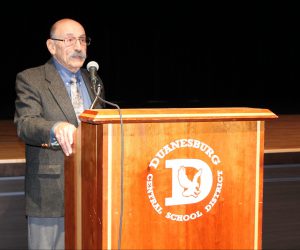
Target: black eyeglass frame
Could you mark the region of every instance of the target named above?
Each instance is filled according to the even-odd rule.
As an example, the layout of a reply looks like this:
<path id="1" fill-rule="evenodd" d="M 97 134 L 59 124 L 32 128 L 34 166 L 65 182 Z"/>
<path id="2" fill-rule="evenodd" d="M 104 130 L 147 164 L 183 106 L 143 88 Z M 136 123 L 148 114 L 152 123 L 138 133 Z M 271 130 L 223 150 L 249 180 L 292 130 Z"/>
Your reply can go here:
<path id="1" fill-rule="evenodd" d="M 73 46 L 77 41 L 78 39 L 80 43 L 81 44 L 82 44 L 82 42 L 83 41 L 79 40 L 85 38 L 85 44 L 84 42 L 83 44 L 87 46 L 89 46 L 91 42 L 91 38 L 89 37 L 80 37 L 76 38 L 76 37 L 71 37 L 63 39 L 53 38 L 52 37 L 49 39 L 56 41 L 60 41 L 64 42 L 67 47 L 66 43 L 67 44 L 66 40 L 75 38 L 75 39 L 76 39 L 74 44 L 68 45 L 69 46 Z"/>

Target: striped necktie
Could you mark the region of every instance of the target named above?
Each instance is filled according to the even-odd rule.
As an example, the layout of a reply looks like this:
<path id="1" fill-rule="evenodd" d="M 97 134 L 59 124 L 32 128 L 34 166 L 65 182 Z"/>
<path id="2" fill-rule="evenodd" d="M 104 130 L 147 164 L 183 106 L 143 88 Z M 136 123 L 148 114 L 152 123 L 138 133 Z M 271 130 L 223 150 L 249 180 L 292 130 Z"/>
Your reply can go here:
<path id="1" fill-rule="evenodd" d="M 83 100 L 79 91 L 79 90 L 76 78 L 74 77 L 72 77 L 70 82 L 71 90 L 71 99 L 77 118 L 78 122 L 80 122 L 79 117 L 79 116 L 84 110 Z"/>

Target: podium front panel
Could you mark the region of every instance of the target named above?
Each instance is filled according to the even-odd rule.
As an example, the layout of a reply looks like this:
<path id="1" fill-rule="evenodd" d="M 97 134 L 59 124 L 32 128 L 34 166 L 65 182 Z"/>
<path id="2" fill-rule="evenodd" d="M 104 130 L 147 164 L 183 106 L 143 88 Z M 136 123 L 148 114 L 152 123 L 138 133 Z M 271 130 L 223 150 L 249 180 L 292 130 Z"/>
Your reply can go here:
<path id="1" fill-rule="evenodd" d="M 81 132 L 81 170 L 79 179 L 81 191 L 77 202 L 73 207 L 79 206 L 80 213 L 77 217 L 78 224 L 76 236 L 82 238 L 74 241 L 81 249 L 117 249 L 120 245 L 122 249 L 261 249 L 263 159 L 264 129 L 264 121 L 218 121 L 214 122 L 171 122 L 123 123 L 123 139 L 120 124 L 96 124 L 82 123 Z"/>

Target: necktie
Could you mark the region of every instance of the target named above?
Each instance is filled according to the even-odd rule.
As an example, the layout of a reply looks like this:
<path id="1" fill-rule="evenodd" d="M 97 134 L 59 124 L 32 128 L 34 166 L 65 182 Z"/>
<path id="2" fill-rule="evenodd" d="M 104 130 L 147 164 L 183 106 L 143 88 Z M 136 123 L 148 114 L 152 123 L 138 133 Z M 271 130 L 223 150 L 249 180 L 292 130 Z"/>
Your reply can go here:
<path id="1" fill-rule="evenodd" d="M 84 110 L 83 100 L 80 94 L 76 78 L 75 77 L 73 78 L 72 76 L 70 84 L 71 88 L 71 99 L 77 118 L 78 122 L 80 121 L 79 118 L 79 116 Z"/>

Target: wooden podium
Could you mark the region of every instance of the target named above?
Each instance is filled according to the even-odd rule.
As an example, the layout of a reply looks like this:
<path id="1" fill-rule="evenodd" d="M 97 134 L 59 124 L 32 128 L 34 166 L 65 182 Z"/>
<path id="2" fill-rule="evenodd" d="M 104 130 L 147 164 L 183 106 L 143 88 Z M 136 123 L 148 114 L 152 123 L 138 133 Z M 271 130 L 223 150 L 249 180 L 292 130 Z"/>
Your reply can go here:
<path id="1" fill-rule="evenodd" d="M 263 181 L 264 132 L 265 120 L 278 117 L 267 109 L 245 108 L 173 108 L 169 109 L 122 109 L 122 127 L 120 121 L 120 112 L 116 109 L 85 110 L 81 117 L 82 122 L 77 135 L 74 154 L 66 158 L 65 167 L 65 213 L 66 249 L 261 249 L 262 231 Z"/>

